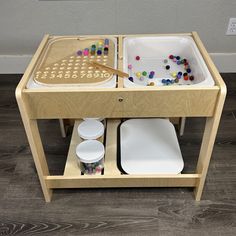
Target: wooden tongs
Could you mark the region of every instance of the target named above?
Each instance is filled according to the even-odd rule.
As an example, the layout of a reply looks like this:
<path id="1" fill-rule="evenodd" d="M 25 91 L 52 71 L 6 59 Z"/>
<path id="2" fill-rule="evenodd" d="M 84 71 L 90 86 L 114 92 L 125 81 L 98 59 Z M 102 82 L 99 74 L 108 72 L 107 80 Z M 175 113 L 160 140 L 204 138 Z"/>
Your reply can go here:
<path id="1" fill-rule="evenodd" d="M 95 67 L 96 68 L 100 69 L 105 70 L 108 72 L 112 73 L 124 78 L 125 77 L 127 77 L 128 79 L 129 75 L 129 74 L 126 73 L 117 69 L 115 69 L 109 66 L 101 64 L 97 62 L 87 62 L 87 64 L 88 64 Z"/>

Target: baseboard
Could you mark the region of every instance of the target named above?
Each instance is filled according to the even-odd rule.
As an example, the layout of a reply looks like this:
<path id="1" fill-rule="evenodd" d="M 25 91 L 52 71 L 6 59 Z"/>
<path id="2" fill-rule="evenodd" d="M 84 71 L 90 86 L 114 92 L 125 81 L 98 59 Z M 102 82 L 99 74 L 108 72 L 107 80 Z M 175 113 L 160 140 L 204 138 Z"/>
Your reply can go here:
<path id="1" fill-rule="evenodd" d="M 24 73 L 24 72 L 32 57 L 32 55 L 0 55 L 0 74 L 11 74 Z M 210 53 L 211 57 L 213 60 L 219 71 L 223 73 L 223 72 L 227 73 L 228 72 L 236 72 L 236 53 Z"/>

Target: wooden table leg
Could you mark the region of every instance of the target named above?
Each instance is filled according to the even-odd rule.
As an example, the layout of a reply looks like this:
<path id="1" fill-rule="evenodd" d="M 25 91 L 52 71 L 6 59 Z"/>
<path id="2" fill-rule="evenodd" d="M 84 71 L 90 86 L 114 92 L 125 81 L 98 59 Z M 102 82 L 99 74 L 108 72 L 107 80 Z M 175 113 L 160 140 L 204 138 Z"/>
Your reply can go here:
<path id="1" fill-rule="evenodd" d="M 46 203 L 51 201 L 52 193 L 52 189 L 49 189 L 46 184 L 45 177 L 49 175 L 50 175 L 43 147 L 39 131 L 37 121 L 36 119 L 29 119 L 24 103 L 22 102 L 22 98 L 21 96 L 17 94 L 17 100 L 23 122 L 30 147 L 39 178 L 43 192 L 45 199 Z"/>
<path id="2" fill-rule="evenodd" d="M 38 128 L 37 120 L 29 120 L 29 125 L 28 123 L 27 127 L 25 126 L 27 134 L 28 139 L 33 157 L 37 171 L 41 185 L 42 189 L 45 199 L 46 202 L 50 202 L 52 197 L 52 189 L 49 189 L 46 184 L 45 177 L 50 175 L 43 147 L 40 135 Z"/>
<path id="3" fill-rule="evenodd" d="M 206 118 L 205 130 L 204 131 L 201 147 L 198 161 L 196 173 L 201 175 L 200 179 L 199 180 L 195 189 L 195 197 L 196 201 L 200 201 L 208 169 L 213 149 L 221 116 L 225 99 L 226 95 L 226 88 L 223 90 L 221 90 L 218 99 L 218 103 L 217 101 L 215 112 L 213 117 L 210 117 Z"/>

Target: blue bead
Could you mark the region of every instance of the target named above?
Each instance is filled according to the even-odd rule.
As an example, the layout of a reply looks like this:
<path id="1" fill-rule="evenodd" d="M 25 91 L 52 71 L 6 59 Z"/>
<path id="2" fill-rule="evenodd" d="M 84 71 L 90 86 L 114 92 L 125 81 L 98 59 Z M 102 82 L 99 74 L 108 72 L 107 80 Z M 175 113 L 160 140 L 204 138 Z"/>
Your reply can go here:
<path id="1" fill-rule="evenodd" d="M 153 77 L 153 75 L 151 74 L 149 74 L 149 78 L 152 79 Z"/>
<path id="2" fill-rule="evenodd" d="M 104 42 L 105 45 L 109 45 L 109 39 L 105 39 Z"/>
<path id="3" fill-rule="evenodd" d="M 180 72 L 182 71 L 178 72 L 178 75 L 182 76 L 182 72 Z"/>
<path id="4" fill-rule="evenodd" d="M 165 84 L 166 83 L 166 79 L 162 79 L 162 83 Z"/>
<path id="5" fill-rule="evenodd" d="M 180 56 L 176 56 L 176 59 L 179 60 L 180 58 Z"/>
<path id="6" fill-rule="evenodd" d="M 181 61 L 177 61 L 177 65 L 180 65 L 181 63 Z"/>
<path id="7" fill-rule="evenodd" d="M 191 69 L 189 68 L 185 71 L 187 71 L 187 73 L 191 73 Z"/>
<path id="8" fill-rule="evenodd" d="M 102 50 L 97 50 L 97 55 L 101 55 L 102 54 Z"/>

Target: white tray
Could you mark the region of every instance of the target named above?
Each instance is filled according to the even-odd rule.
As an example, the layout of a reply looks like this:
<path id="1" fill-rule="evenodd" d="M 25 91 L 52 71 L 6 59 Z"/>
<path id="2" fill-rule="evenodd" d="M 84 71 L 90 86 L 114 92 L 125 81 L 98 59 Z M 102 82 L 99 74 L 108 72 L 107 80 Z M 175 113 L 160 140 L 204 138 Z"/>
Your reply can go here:
<path id="1" fill-rule="evenodd" d="M 170 78 L 173 79 L 170 73 L 179 71 L 184 72 L 183 66 L 178 65 L 167 58 L 170 54 L 178 56 L 177 55 L 188 60 L 193 74 L 195 78 L 194 81 L 186 81 L 182 78 L 179 83 L 180 85 L 203 86 L 214 86 L 214 81 L 198 49 L 192 37 L 188 36 L 155 36 L 151 37 L 128 37 L 124 38 L 123 53 L 124 58 L 123 69 L 125 72 L 129 73 L 130 76 L 134 77 L 134 83 L 130 81 L 126 78 L 124 81 L 124 87 L 131 87 L 142 86 L 146 85 L 147 81 L 153 81 L 157 85 L 163 85 L 161 81 L 164 77 L 166 79 Z M 154 71 L 156 72 L 153 79 L 148 79 L 141 81 L 135 78 L 135 72 L 141 72 L 146 70 L 147 72 Z M 170 66 L 170 70 L 165 69 L 164 59 L 168 59 L 168 63 Z M 133 67 L 132 71 L 127 69 L 130 63 Z M 135 56 L 140 56 L 140 60 L 136 61 Z"/>
<path id="2" fill-rule="evenodd" d="M 131 119 L 122 123 L 120 127 L 120 152 L 118 155 L 118 165 L 121 169 L 122 172 L 129 174 L 177 174 L 181 172 L 184 166 L 184 163 L 173 124 L 167 119 Z"/>

